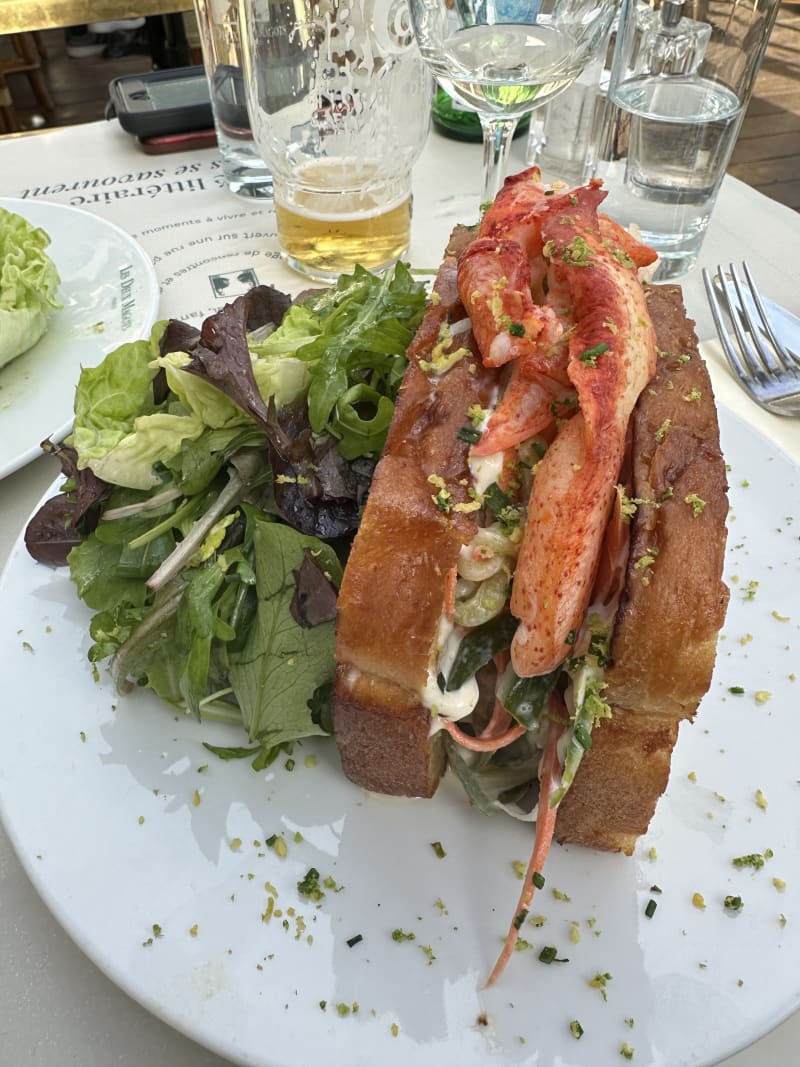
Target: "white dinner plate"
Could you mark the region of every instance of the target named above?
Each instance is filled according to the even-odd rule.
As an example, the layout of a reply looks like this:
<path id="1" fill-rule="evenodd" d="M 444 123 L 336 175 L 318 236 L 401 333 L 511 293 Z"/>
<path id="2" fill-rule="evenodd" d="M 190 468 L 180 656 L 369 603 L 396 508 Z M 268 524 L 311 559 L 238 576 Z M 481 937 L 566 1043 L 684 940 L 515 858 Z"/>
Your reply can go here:
<path id="1" fill-rule="evenodd" d="M 46 251 L 55 264 L 61 280 L 57 296 L 63 308 L 51 311 L 49 329 L 37 344 L 0 370 L 0 479 L 40 456 L 40 443 L 48 437 L 59 442 L 72 426 L 74 392 L 81 368 L 98 364 L 108 352 L 125 342 L 147 336 L 158 314 L 159 285 L 153 265 L 141 247 L 125 231 L 98 216 L 64 205 L 39 201 L 0 198 L 0 206 L 48 232 L 52 240 Z"/>
<path id="2" fill-rule="evenodd" d="M 635 1067 L 684 1067 L 713 1064 L 760 1037 L 800 1005 L 800 779 L 799 674 L 800 566 L 798 470 L 789 459 L 737 418 L 722 412 L 724 448 L 731 467 L 731 509 L 727 572 L 732 595 L 713 684 L 695 724 L 682 726 L 668 789 L 632 858 L 555 845 L 531 914 L 545 916 L 544 926 L 523 925 L 522 937 L 533 946 L 515 954 L 502 980 L 489 992 L 482 988 L 515 907 L 520 884 L 511 865 L 529 856 L 530 826 L 477 814 L 448 777 L 432 802 L 370 796 L 342 778 L 333 741 L 296 745 L 293 771 L 281 760 L 260 774 L 243 761 L 222 762 L 202 747 L 202 740 L 238 745 L 239 733 L 175 717 L 144 691 L 120 698 L 102 671 L 96 681 L 86 660 L 88 616 L 64 573 L 32 562 L 18 542 L 2 579 L 0 809 L 24 867 L 51 910 L 87 955 L 130 995 L 181 1031 L 236 1063 L 269 1067 L 472 1067 L 483 1063 L 534 1067 L 617 1067 L 631 1049 Z M 297 884 L 312 867 L 332 882 L 317 905 L 298 895 Z M 737 868 L 734 858 L 771 852 L 762 869 Z M 285 859 L 264 842 L 280 834 L 288 847 Z M 539 952 L 548 945 L 566 962 L 540 963 Z M 725 909 L 725 896 L 741 896 L 741 910 Z M 584 1028 L 579 1040 L 569 1030 L 574 1019 Z"/>

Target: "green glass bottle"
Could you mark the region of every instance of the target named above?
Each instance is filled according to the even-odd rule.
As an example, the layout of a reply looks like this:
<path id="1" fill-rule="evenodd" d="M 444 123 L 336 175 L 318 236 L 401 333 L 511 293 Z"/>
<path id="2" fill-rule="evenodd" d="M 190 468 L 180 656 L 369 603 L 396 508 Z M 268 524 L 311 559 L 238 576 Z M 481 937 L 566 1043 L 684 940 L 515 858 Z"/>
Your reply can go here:
<path id="1" fill-rule="evenodd" d="M 456 101 L 442 87 L 437 87 L 432 106 L 432 117 L 434 124 L 440 132 L 446 136 L 459 140 L 477 142 L 481 142 L 483 138 L 480 120 L 475 112 L 467 109 Z M 528 129 L 530 121 L 530 113 L 526 113 L 519 120 L 514 136 L 516 137 L 522 134 Z"/>

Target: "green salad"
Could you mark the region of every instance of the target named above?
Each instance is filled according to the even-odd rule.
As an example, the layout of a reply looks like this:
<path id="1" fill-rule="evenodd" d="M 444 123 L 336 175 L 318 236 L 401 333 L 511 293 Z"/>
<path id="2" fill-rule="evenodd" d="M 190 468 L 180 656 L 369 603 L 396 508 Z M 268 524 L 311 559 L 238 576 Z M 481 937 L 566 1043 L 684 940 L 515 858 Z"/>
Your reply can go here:
<path id="1" fill-rule="evenodd" d="M 51 241 L 45 230 L 33 226 L 19 215 L 0 208 L 0 368 L 32 347 L 48 329 L 50 310 L 62 307 L 56 296 L 60 280 L 55 266 L 45 251 Z"/>
<path id="2" fill-rule="evenodd" d="M 61 493 L 48 501 L 27 526 L 26 544 L 37 561 L 68 565 L 79 596 L 92 611 L 90 659 L 97 672 L 106 661 L 120 690 L 147 685 L 174 710 L 240 724 L 242 742 L 216 752 L 225 757 L 248 756 L 261 768 L 296 739 L 330 731 L 335 604 L 343 566 L 393 414 L 394 402 L 406 365 L 405 351 L 425 311 L 425 290 L 401 263 L 381 278 L 359 268 L 330 289 L 314 291 L 295 302 L 268 286 L 253 289 L 196 328 L 174 320 L 155 325 L 150 338 L 116 348 L 98 367 L 82 371 L 76 394 L 74 429 L 62 446 L 46 444 L 68 476 Z"/>

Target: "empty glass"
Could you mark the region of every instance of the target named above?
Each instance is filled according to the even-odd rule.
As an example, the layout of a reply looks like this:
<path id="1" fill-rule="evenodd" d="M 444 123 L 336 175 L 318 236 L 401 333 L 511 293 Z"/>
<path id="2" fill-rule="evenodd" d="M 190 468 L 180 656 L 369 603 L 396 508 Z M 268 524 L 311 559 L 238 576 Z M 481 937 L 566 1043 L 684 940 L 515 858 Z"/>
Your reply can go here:
<path id="1" fill-rule="evenodd" d="M 224 177 L 230 190 L 244 197 L 272 197 L 272 177 L 255 144 L 250 125 L 244 88 L 238 11 L 235 0 L 195 0 L 195 10 L 204 62 L 209 85 L 214 121 Z"/>

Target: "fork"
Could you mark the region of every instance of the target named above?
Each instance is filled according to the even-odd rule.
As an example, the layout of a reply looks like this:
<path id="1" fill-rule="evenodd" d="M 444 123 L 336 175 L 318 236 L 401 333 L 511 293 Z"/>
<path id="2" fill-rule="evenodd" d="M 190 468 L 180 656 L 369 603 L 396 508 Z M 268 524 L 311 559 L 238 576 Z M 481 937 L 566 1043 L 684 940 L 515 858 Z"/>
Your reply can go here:
<path id="1" fill-rule="evenodd" d="M 800 363 L 778 340 L 771 326 L 749 267 L 744 261 L 742 267 L 746 281 L 742 280 L 734 265 L 730 265 L 728 275 L 718 266 L 716 280 L 724 301 L 718 299 L 713 280 L 707 269 L 702 270 L 703 278 L 715 326 L 727 360 L 740 386 L 763 408 L 777 415 L 800 416 Z M 725 324 L 723 307 L 733 325 L 733 334 Z"/>

